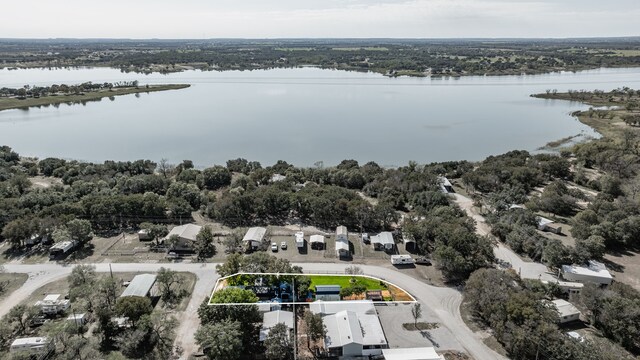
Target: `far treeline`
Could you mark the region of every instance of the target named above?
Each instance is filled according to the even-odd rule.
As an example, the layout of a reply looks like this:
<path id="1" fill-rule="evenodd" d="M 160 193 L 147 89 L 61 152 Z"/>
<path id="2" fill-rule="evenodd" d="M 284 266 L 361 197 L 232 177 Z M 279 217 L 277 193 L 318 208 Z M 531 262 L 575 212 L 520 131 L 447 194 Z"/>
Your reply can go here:
<path id="1" fill-rule="evenodd" d="M 30 40 L 8 39 L 0 40 L 0 63 L 9 68 L 22 67 L 109 66 L 135 72 L 173 72 L 196 68 L 206 70 L 247 70 L 296 67 L 310 65 L 325 68 L 355 71 L 370 71 L 392 76 L 454 76 L 475 75 L 534 74 L 558 71 L 573 71 L 606 67 L 631 67 L 640 65 L 640 37 L 580 39 L 431 39 L 289 39 L 267 40 L 125 40 Z"/>

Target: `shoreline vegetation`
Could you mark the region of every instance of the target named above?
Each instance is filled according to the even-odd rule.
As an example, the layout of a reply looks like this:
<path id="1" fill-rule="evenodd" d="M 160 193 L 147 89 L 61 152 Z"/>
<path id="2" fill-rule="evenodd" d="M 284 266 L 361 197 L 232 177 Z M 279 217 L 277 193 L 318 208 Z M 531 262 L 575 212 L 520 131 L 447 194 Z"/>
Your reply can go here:
<path id="1" fill-rule="evenodd" d="M 72 39 L 31 40 L 9 39 L 0 40 L 0 48 L 9 49 L 0 51 L 0 68 L 47 68 L 88 66 L 117 68 L 125 72 L 148 73 L 170 73 L 188 70 L 229 71 L 258 70 L 314 66 L 325 69 L 378 73 L 390 77 L 406 76 L 417 77 L 446 77 L 500 75 L 527 75 L 606 68 L 640 67 L 640 37 L 624 38 L 562 39 L 471 39 L 449 40 L 423 39 L 283 39 L 261 40 L 242 39 L 176 40 L 138 40 L 134 41 L 97 39 L 89 41 Z"/>
<path id="2" fill-rule="evenodd" d="M 576 111 L 572 113 L 579 121 L 592 128 L 605 137 L 617 140 L 625 138 L 625 132 L 631 131 L 638 132 L 640 124 L 640 90 L 634 90 L 627 87 L 623 87 L 607 92 L 600 90 L 589 91 L 581 90 L 570 90 L 566 92 L 558 92 L 554 90 L 548 90 L 544 93 L 530 95 L 532 97 L 550 100 L 563 100 L 580 102 L 591 106 L 588 110 L 580 111 Z M 556 142 L 550 142 L 547 146 L 554 145 Z M 561 139 L 557 142 L 561 142 L 571 139 Z"/>
<path id="3" fill-rule="evenodd" d="M 103 88 L 80 92 L 75 92 L 60 94 L 51 94 L 44 96 L 14 96 L 0 97 L 0 111 L 12 109 L 27 109 L 33 107 L 37 107 L 64 104 L 76 104 L 94 101 L 99 101 L 104 98 L 112 98 L 118 96 L 143 93 L 183 89 L 191 86 L 188 84 L 164 84 L 160 85 L 149 85 L 131 86 L 112 88 Z"/>

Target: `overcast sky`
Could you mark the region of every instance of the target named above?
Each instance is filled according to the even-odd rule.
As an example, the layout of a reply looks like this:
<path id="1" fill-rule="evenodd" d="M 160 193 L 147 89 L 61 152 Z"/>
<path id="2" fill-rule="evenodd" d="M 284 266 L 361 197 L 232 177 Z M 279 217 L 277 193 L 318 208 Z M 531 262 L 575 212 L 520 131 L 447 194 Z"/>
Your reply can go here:
<path id="1" fill-rule="evenodd" d="M 118 38 L 230 38 L 329 37 L 396 37 L 419 38 L 461 37 L 576 37 L 633 36 L 640 35 L 640 0 L 373 0 L 111 0 L 103 1 L 81 0 L 6 0 L 0 5 L 0 37 L 7 38 L 101 37 Z"/>

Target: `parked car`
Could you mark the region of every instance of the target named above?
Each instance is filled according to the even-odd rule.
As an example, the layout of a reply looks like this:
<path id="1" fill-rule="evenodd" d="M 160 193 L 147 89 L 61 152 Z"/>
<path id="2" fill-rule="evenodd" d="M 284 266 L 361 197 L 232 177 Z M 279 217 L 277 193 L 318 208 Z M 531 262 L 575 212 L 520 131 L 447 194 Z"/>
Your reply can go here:
<path id="1" fill-rule="evenodd" d="M 277 252 L 278 250 L 278 246 L 276 242 L 272 242 L 271 246 L 271 250 L 274 252 Z"/>
<path id="2" fill-rule="evenodd" d="M 363 233 L 362 235 L 362 239 L 363 243 L 368 244 L 370 244 L 370 238 L 368 234 L 367 233 Z"/>
<path id="3" fill-rule="evenodd" d="M 431 266 L 432 264 L 431 260 L 425 257 L 419 257 L 415 259 L 415 264 L 425 265 L 427 266 Z"/>
<path id="4" fill-rule="evenodd" d="M 281 241 L 281 248 L 282 250 L 286 250 L 287 248 L 287 244 L 284 240 L 282 243 Z"/>

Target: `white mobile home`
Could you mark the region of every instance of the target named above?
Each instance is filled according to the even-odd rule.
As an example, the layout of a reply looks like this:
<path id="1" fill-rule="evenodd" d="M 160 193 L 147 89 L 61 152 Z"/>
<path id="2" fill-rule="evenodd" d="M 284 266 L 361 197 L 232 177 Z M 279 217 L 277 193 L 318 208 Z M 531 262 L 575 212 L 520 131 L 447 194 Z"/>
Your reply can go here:
<path id="1" fill-rule="evenodd" d="M 52 350 L 53 343 L 46 337 L 31 337 L 27 338 L 18 338 L 13 341 L 9 349 L 11 353 L 43 354 L 45 354 Z"/>
<path id="2" fill-rule="evenodd" d="M 586 283 L 594 283 L 602 285 L 610 285 L 612 281 L 612 276 L 604 264 L 590 259 L 587 266 L 567 265 L 562 265 L 561 272 L 562 276 L 565 280 Z"/>
<path id="3" fill-rule="evenodd" d="M 420 348 L 405 348 L 387 349 L 383 349 L 382 352 L 385 360 L 445 360 L 444 356 L 438 354 L 433 347 L 424 347 Z"/>
<path id="4" fill-rule="evenodd" d="M 328 350 L 330 355 L 342 358 L 374 356 L 382 354 L 382 350 L 388 347 L 381 324 L 378 318 L 377 314 L 365 314 L 344 310 L 331 315 L 324 316 L 323 321 L 326 327 L 325 346 Z"/>
<path id="5" fill-rule="evenodd" d="M 286 325 L 290 332 L 292 332 L 294 327 L 294 319 L 293 312 L 287 311 L 277 310 L 273 311 L 267 312 L 263 314 L 263 324 L 260 331 L 260 335 L 259 339 L 261 342 L 266 340 L 270 330 L 278 323 L 282 323 Z"/>

